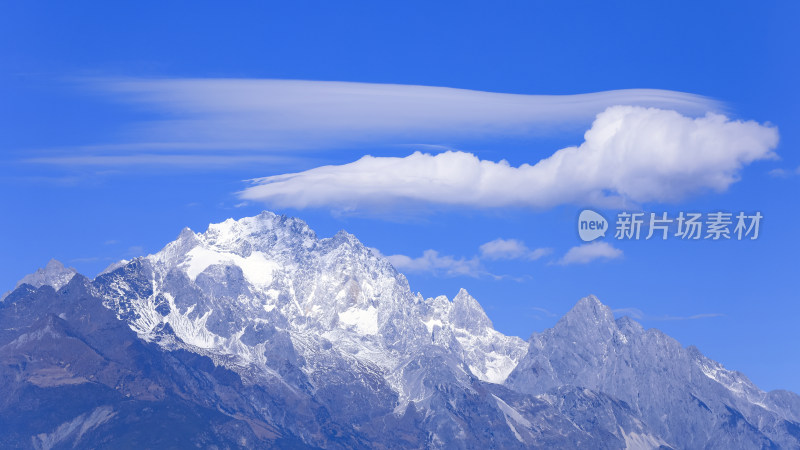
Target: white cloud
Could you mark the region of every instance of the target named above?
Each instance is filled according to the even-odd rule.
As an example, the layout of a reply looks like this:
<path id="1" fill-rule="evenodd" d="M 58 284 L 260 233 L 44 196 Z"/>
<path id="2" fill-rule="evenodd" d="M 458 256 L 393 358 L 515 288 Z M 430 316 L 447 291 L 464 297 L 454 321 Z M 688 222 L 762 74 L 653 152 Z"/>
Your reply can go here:
<path id="1" fill-rule="evenodd" d="M 540 258 L 549 254 L 552 250 L 548 248 L 539 248 L 532 250 L 527 247 L 524 242 L 514 239 L 503 239 L 499 238 L 486 243 L 480 246 L 480 251 L 481 257 L 490 260 L 513 259 L 526 259 L 535 260 Z"/>
<path id="2" fill-rule="evenodd" d="M 535 313 L 530 316 L 537 320 L 542 320 L 543 317 L 551 318 L 559 316 L 545 308 L 541 307 L 531 307 L 530 309 Z"/>
<path id="3" fill-rule="evenodd" d="M 691 114 L 701 114 L 721 107 L 716 101 L 697 95 L 656 89 L 632 89 L 573 95 L 531 95 L 496 93 L 441 87 L 389 84 L 263 79 L 165 79 L 117 78 L 84 80 L 93 88 L 120 101 L 157 113 L 160 117 L 138 125 L 129 132 L 139 140 L 125 143 L 129 148 L 148 149 L 212 148 L 223 149 L 261 149 L 282 150 L 302 148 L 334 148 L 346 144 L 386 142 L 407 143 L 467 136 L 500 136 L 551 133 L 571 124 L 585 126 L 601 111 L 612 105 L 636 105 L 668 108 Z"/>
<path id="4" fill-rule="evenodd" d="M 628 316 L 633 319 L 640 320 L 645 317 L 643 311 L 637 308 L 618 308 L 611 311 L 618 316 Z"/>
<path id="5" fill-rule="evenodd" d="M 710 113 L 700 118 L 691 118 L 669 110 L 615 105 L 599 114 L 580 146 L 562 149 L 533 165 L 512 166 L 505 161 L 496 162 L 481 160 L 471 153 L 450 151 L 434 155 L 417 152 L 407 157 L 365 157 L 345 165 L 324 166 L 301 172 L 260 178 L 239 194 L 242 199 L 262 201 L 280 207 L 328 207 L 343 211 L 379 209 L 398 203 L 447 205 L 486 208 L 511 206 L 545 208 L 567 203 L 605 207 L 618 207 L 625 201 L 676 201 L 693 194 L 710 190 L 723 191 L 738 178 L 740 169 L 753 161 L 776 157 L 772 151 L 778 142 L 778 129 L 749 121 L 733 121 L 721 115 Z"/>
<path id="6" fill-rule="evenodd" d="M 441 255 L 438 251 L 430 249 L 424 251 L 420 257 L 412 257 L 400 254 L 390 255 L 384 255 L 377 248 L 371 248 L 375 255 L 386 258 L 395 268 L 402 272 L 413 273 L 426 273 L 438 276 L 466 276 L 477 277 L 486 275 L 498 279 L 504 276 L 493 275 L 483 268 L 482 260 L 516 259 L 536 260 L 552 252 L 552 249 L 546 248 L 529 249 L 523 242 L 515 239 L 496 239 L 480 246 L 480 255 L 469 258 L 459 258 L 448 255 Z"/>
<path id="7" fill-rule="evenodd" d="M 598 241 L 570 248 L 567 252 L 557 263 L 562 265 L 577 264 L 586 264 L 596 260 L 609 260 L 621 257 L 623 254 L 622 250 L 618 249 L 607 243 Z"/>
<path id="8" fill-rule="evenodd" d="M 421 257 L 414 258 L 404 255 L 391 255 L 386 257 L 395 268 L 402 272 L 430 273 L 434 275 L 457 276 L 467 276 L 476 277 L 487 273 L 481 268 L 480 261 L 476 258 L 467 259 L 444 255 L 440 255 L 437 251 L 428 249 L 424 251 Z"/>

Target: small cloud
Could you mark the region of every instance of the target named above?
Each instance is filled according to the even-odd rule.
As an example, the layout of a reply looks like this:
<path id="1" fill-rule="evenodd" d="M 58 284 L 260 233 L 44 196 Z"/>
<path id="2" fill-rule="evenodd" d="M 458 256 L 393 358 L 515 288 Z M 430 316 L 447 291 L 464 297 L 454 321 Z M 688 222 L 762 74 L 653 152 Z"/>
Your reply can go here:
<path id="1" fill-rule="evenodd" d="M 621 308 L 617 309 L 613 309 L 612 311 L 615 315 L 620 316 L 628 316 L 634 319 L 639 320 L 643 319 L 645 317 L 643 312 L 637 308 Z"/>
<path id="2" fill-rule="evenodd" d="M 532 307 L 528 308 L 536 313 L 530 316 L 540 321 L 543 317 L 542 316 L 550 318 L 557 317 L 559 316 L 557 314 L 552 312 L 545 308 L 541 307 Z"/>
<path id="3" fill-rule="evenodd" d="M 250 203 L 246 201 L 242 202 L 241 202 L 234 205 L 234 208 L 239 208 L 248 206 Z"/>
<path id="4" fill-rule="evenodd" d="M 456 276 L 466 276 L 477 277 L 486 275 L 496 279 L 510 278 L 516 281 L 523 281 L 526 277 L 511 277 L 507 275 L 497 275 L 490 273 L 483 268 L 481 262 L 483 260 L 508 260 L 515 259 L 536 260 L 552 252 L 552 249 L 546 248 L 529 249 L 523 242 L 515 239 L 496 239 L 479 246 L 480 255 L 469 258 L 441 255 L 435 250 L 429 249 L 424 251 L 422 256 L 414 258 L 404 255 L 385 255 L 376 248 L 369 248 L 376 256 L 386 258 L 396 269 L 406 272 L 427 272 L 435 275 Z"/>
<path id="5" fill-rule="evenodd" d="M 539 248 L 532 250 L 528 255 L 528 259 L 531 260 L 537 260 L 552 253 L 553 249 L 551 248 Z"/>
<path id="6" fill-rule="evenodd" d="M 120 241 L 112 239 L 104 242 L 104 245 L 115 245 L 120 243 Z"/>
<path id="7" fill-rule="evenodd" d="M 612 310 L 613 313 L 618 316 L 628 316 L 634 319 L 639 320 L 666 321 L 675 321 L 692 320 L 721 317 L 726 315 L 719 313 L 706 313 L 683 316 L 666 315 L 664 316 L 651 316 L 644 313 L 641 309 L 635 308 L 620 308 Z"/>
<path id="8" fill-rule="evenodd" d="M 84 257 L 74 258 L 68 261 L 73 264 L 91 263 L 103 261 L 114 261 L 114 258 L 107 256 L 102 257 L 100 256 L 94 256 L 92 257 Z"/>
<path id="9" fill-rule="evenodd" d="M 385 256 L 378 248 L 374 247 L 367 247 L 376 257 L 381 258 L 386 258 L 386 254 Z"/>
<path id="10" fill-rule="evenodd" d="M 767 173 L 771 176 L 778 178 L 787 178 L 796 175 L 800 175 L 800 167 L 793 170 L 789 170 L 782 168 L 777 168 L 772 170 Z"/>
<path id="11" fill-rule="evenodd" d="M 95 262 L 101 260 L 101 258 L 99 257 L 83 257 L 81 258 L 74 258 L 69 260 L 70 263 L 79 263 L 77 264 L 84 263 Z"/>
<path id="12" fill-rule="evenodd" d="M 532 250 L 527 247 L 522 241 L 515 239 L 503 239 L 499 238 L 486 243 L 480 246 L 480 253 L 481 257 L 490 260 L 503 260 L 520 259 L 537 260 L 553 251 L 549 248 L 539 248 Z"/>
<path id="13" fill-rule="evenodd" d="M 706 313 L 702 314 L 698 314 L 687 316 L 665 316 L 658 318 L 653 319 L 656 320 L 663 320 L 667 321 L 672 320 L 692 320 L 710 318 L 720 317 L 724 317 L 724 314 L 718 313 Z"/>
<path id="14" fill-rule="evenodd" d="M 608 260 L 620 258 L 623 254 L 622 250 L 616 248 L 605 242 L 594 242 L 570 248 L 567 252 L 557 263 L 561 265 L 578 264 L 586 264 L 596 260 Z"/>
<path id="15" fill-rule="evenodd" d="M 481 267 L 479 260 L 475 257 L 469 259 L 461 258 L 445 255 L 440 255 L 437 251 L 429 249 L 424 251 L 421 257 L 414 258 L 404 255 L 390 255 L 386 257 L 395 268 L 401 271 L 430 273 L 435 275 L 454 276 L 465 276 L 478 277 L 486 273 Z"/>

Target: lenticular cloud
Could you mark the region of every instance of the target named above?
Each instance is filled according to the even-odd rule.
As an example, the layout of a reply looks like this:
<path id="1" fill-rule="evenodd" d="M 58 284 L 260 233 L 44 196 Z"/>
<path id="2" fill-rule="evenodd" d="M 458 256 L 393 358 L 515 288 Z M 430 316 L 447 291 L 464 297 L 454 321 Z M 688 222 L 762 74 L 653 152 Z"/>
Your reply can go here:
<path id="1" fill-rule="evenodd" d="M 349 164 L 319 167 L 302 172 L 260 178 L 238 195 L 244 199 L 262 201 L 276 206 L 301 208 L 327 207 L 339 210 L 376 209 L 395 202 L 486 208 L 511 206 L 545 208 L 568 203 L 601 206 L 614 206 L 624 201 L 676 201 L 704 191 L 723 191 L 738 179 L 740 170 L 753 161 L 775 157 L 773 150 L 779 141 L 777 128 L 750 121 L 731 120 L 723 115 L 712 113 L 696 118 L 684 116 L 676 111 L 632 106 L 612 106 L 596 116 L 581 145 L 562 149 L 532 165 L 526 163 L 516 168 L 504 160 L 497 162 L 482 160 L 470 152 L 450 151 L 434 155 L 418 152 L 405 157 L 380 157 L 366 156 Z"/>

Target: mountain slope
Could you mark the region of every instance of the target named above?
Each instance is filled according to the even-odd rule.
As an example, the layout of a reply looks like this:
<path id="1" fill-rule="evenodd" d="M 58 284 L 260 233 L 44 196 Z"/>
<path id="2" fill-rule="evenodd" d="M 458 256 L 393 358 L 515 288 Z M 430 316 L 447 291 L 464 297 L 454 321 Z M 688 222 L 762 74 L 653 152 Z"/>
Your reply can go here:
<path id="1" fill-rule="evenodd" d="M 286 359 L 281 376 L 249 383 L 245 376 L 213 363 L 209 358 L 181 349 L 166 350 L 156 343 L 143 341 L 98 298 L 95 284 L 77 274 L 68 285 L 57 291 L 46 285 L 37 289 L 24 284 L 0 304 L 0 377 L 2 381 L 0 411 L 0 443 L 4 448 L 131 447 L 188 447 L 248 448 L 265 446 L 280 448 L 322 447 L 327 448 L 402 447 L 518 448 L 529 447 L 569 448 L 590 442 L 594 448 L 624 449 L 627 435 L 652 436 L 625 405 L 605 395 L 582 389 L 569 390 L 570 403 L 556 402 L 508 390 L 497 384 L 486 383 L 452 366 L 454 358 L 438 346 L 409 358 L 400 369 L 431 391 L 425 402 L 410 402 L 404 410 L 397 412 L 397 396 L 381 400 L 380 384 L 371 387 L 376 391 L 351 389 L 354 381 L 365 374 L 349 360 L 328 363 L 337 367 L 309 377 Z M 576 423 L 576 414 L 589 409 L 606 419 L 601 423 Z M 264 339 L 269 346 L 283 342 L 277 334 Z M 169 335 L 169 325 L 158 332 Z M 335 381 L 320 384 L 324 377 Z"/>
<path id="2" fill-rule="evenodd" d="M 250 395 L 259 394 L 235 382 L 235 374 L 214 365 L 211 361 L 188 352 L 163 352 L 156 346 L 142 341 L 92 294 L 91 282 L 80 275 L 75 275 L 69 283 L 57 292 L 47 285 L 35 290 L 26 283 L 0 303 L 0 376 L 3 396 L 0 406 L 0 446 L 7 448 L 31 447 L 35 448 L 108 446 L 113 436 L 114 446 L 137 447 L 154 447 L 196 445 L 200 446 L 247 447 L 261 443 L 280 444 L 300 441 L 276 429 L 268 419 L 252 412 L 247 421 L 229 411 L 247 407 Z"/>
<path id="3" fill-rule="evenodd" d="M 668 442 L 680 448 L 767 448 L 778 445 L 785 448 L 800 448 L 800 437 L 797 414 L 791 407 L 775 400 L 775 394 L 770 395 L 760 390 L 742 374 L 726 370 L 719 364 L 705 357 L 695 347 L 683 348 L 678 342 L 655 329 L 645 330 L 637 323 L 626 317 L 615 320 L 610 309 L 592 296 L 583 299 L 551 329 L 532 336 L 528 353 L 507 380 L 507 386 L 522 392 L 541 394 L 565 386 L 579 386 L 601 391 L 628 403 L 646 423 Z M 796 395 L 785 393 L 786 402 L 800 400 Z"/>
<path id="4" fill-rule="evenodd" d="M 800 397 L 787 391 L 764 393 L 747 380 L 655 330 L 646 330 L 626 317 L 615 321 L 609 309 L 592 296 L 582 300 L 552 329 L 532 336 L 529 342 L 497 332 L 478 302 L 463 289 L 451 300 L 443 296 L 425 299 L 411 291 L 405 277 L 346 231 L 321 240 L 300 220 L 266 212 L 257 216 L 214 224 L 201 234 L 185 229 L 158 253 L 114 264 L 93 280 L 49 266 L 58 276 L 29 278 L 0 303 L 0 399 L 0 444 L 10 447 L 43 448 L 78 446 L 169 446 L 173 437 L 191 445 L 226 448 L 281 445 L 332 448 L 744 448 L 798 448 Z"/>
<path id="5" fill-rule="evenodd" d="M 443 298 L 424 300 L 412 293 L 404 276 L 349 234 L 341 232 L 329 239 L 318 239 L 303 221 L 264 213 L 258 216 L 211 225 L 205 233 L 197 234 L 187 229 L 157 254 L 136 259 L 123 267 L 98 277 L 97 282 L 108 305 L 119 312 L 144 339 L 164 341 L 157 330 L 168 322 L 180 342 L 173 343 L 252 369 L 248 376 L 270 376 L 271 362 L 264 358 L 265 348 L 259 337 L 274 327 L 291 342 L 288 358 L 301 358 L 309 373 L 324 371 L 330 360 L 348 359 L 383 378 L 404 401 L 427 395 L 417 386 L 392 376 L 407 357 L 429 346 L 445 346 L 448 352 L 466 360 L 476 376 L 486 381 L 501 382 L 524 352 L 525 344 L 521 339 L 503 336 L 494 330 L 477 302 L 464 291 L 452 303 Z M 492 353 L 481 350 L 492 347 Z"/>

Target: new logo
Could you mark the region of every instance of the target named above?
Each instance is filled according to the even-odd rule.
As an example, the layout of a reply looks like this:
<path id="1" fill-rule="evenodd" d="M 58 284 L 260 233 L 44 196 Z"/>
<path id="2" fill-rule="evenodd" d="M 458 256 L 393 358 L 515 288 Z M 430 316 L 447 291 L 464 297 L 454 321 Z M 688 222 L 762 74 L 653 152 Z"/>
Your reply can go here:
<path id="1" fill-rule="evenodd" d="M 588 209 L 582 211 L 579 216 L 578 223 L 578 231 L 580 239 L 586 242 L 592 241 L 600 237 L 604 237 L 608 228 L 608 223 L 604 217 L 598 213 Z"/>

